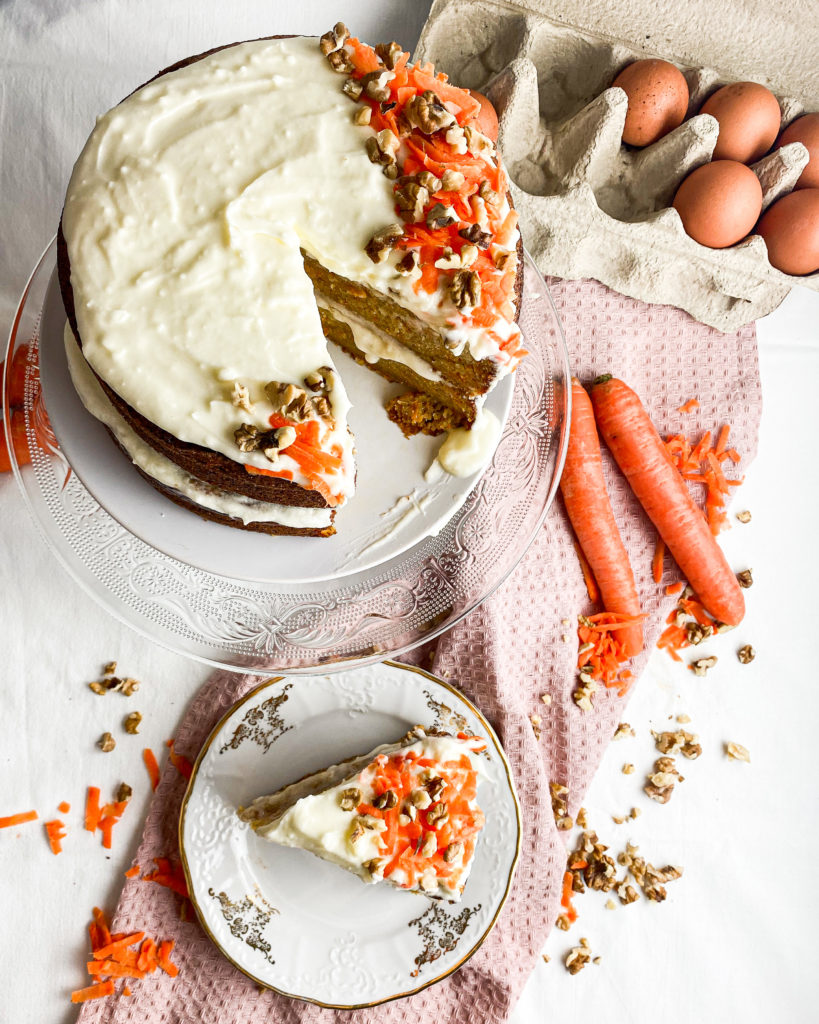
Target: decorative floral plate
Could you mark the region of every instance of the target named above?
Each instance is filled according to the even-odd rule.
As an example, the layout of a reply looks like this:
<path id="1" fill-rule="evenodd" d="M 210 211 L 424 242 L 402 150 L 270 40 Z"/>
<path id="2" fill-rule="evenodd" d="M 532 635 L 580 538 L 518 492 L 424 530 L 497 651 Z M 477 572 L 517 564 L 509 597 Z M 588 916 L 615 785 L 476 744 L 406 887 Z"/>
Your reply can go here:
<path id="1" fill-rule="evenodd" d="M 56 244 L 50 243 L 23 293 L 10 335 L 3 386 L 4 423 L 10 437 L 11 367 L 16 354 L 24 377 L 23 405 L 15 412 L 25 426 L 25 458 L 12 458 L 12 468 L 33 518 L 56 557 L 93 597 L 113 614 L 154 641 L 210 664 L 247 672 L 312 672 L 315 668 L 374 662 L 406 651 L 446 631 L 488 597 L 514 569 L 536 535 L 556 493 L 568 439 L 570 397 L 568 357 L 560 323 L 544 281 L 527 258 L 520 323 L 529 354 L 515 372 L 511 404 L 495 454 L 478 482 L 436 535 L 424 537 L 407 550 L 375 566 L 336 579 L 292 582 L 253 582 L 205 569 L 160 550 L 134 533 L 103 506 L 74 471 L 50 422 L 40 385 L 41 323 L 53 273 Z M 159 515 L 178 515 L 170 501 Z M 281 538 L 266 538 L 272 550 Z M 134 473 L 122 460 L 121 470 Z"/>
<path id="2" fill-rule="evenodd" d="M 191 898 L 206 933 L 237 967 L 259 983 L 284 994 L 340 1009 L 370 1006 L 417 992 L 451 974 L 476 951 L 495 923 L 510 888 L 520 849 L 521 819 L 510 768 L 494 732 L 479 711 L 452 687 L 417 668 L 387 662 L 352 671 L 267 681 L 239 702 L 216 726 L 198 758 L 183 804 L 180 822 L 180 848 Z M 258 837 L 236 814 L 237 807 L 319 769 L 399 738 L 416 723 L 468 731 L 488 740 L 484 776 L 478 784 L 478 800 L 487 817 L 461 903 L 446 903 L 384 885 L 366 885 L 353 875 L 306 852 L 278 846 Z"/>

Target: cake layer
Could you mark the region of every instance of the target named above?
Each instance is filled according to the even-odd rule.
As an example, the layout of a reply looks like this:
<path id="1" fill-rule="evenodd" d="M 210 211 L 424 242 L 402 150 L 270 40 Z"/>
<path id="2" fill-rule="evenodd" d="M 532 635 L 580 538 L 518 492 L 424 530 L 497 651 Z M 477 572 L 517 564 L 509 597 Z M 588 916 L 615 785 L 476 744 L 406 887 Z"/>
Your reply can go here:
<path id="1" fill-rule="evenodd" d="M 403 739 L 306 777 L 276 793 L 258 798 L 247 808 L 239 808 L 239 815 L 261 836 L 280 845 L 301 848 L 358 875 L 366 883 L 385 881 L 399 888 L 453 901 L 459 899 L 472 866 L 476 840 L 485 820 L 476 800 L 476 782 L 481 770 L 476 753 L 486 745 L 475 737 L 428 734 L 418 725 Z"/>
<path id="2" fill-rule="evenodd" d="M 69 371 L 75 388 L 85 408 L 108 429 L 119 446 L 148 481 L 177 503 L 205 517 L 259 532 L 278 533 L 292 532 L 327 535 L 332 529 L 333 510 L 324 508 L 305 508 L 259 501 L 214 487 L 188 473 L 160 454 L 133 431 L 107 398 L 99 382 L 84 359 L 67 322 L 64 340 Z"/>

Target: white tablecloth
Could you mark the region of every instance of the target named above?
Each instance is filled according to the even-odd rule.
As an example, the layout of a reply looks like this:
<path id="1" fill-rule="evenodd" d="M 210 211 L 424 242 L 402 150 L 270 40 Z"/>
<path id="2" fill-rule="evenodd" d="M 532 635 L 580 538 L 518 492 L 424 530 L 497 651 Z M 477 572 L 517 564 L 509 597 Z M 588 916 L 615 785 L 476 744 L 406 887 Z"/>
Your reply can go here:
<path id="1" fill-rule="evenodd" d="M 760 451 L 734 506 L 753 510 L 752 524 L 737 525 L 724 539 L 733 563 L 753 566 L 755 581 L 743 627 L 712 645 L 720 664 L 702 680 L 656 653 L 627 711 L 638 737 L 611 745 L 586 801 L 592 826 L 617 850 L 630 837 L 653 863 L 683 864 L 684 879 L 670 885 L 668 902 L 604 909 L 605 897 L 592 893 L 578 899 L 580 920 L 571 933 L 553 932 L 545 951 L 552 959 L 535 970 L 512 1019 L 517 1024 L 554 1020 L 602 1020 L 615 1024 L 660 1020 L 672 1024 L 733 1019 L 751 1022 L 816 1020 L 813 939 L 819 900 L 805 857 L 819 835 L 819 815 L 814 790 L 814 731 L 819 720 L 819 691 L 812 644 L 815 582 L 819 576 L 816 534 L 819 476 L 810 441 L 819 427 L 818 296 L 800 289 L 758 327 L 765 403 Z M 67 994 L 85 982 L 86 921 L 94 903 L 113 908 L 151 795 L 139 754 L 145 744 L 159 751 L 209 670 L 140 638 L 97 606 L 59 567 L 30 520 L 12 477 L 0 477 L 1 616 L 0 711 L 0 815 L 34 807 L 47 819 L 62 799 L 72 803 L 64 854 L 52 857 L 39 823 L 0 832 L 0 1022 L 68 1022 L 76 1016 Z M 27 274 L 55 229 L 70 168 L 98 113 L 171 61 L 220 43 L 274 33 L 320 33 L 341 17 L 362 37 L 415 43 L 429 3 L 330 2 L 211 4 L 86 0 L 12 1 L 0 6 L 0 224 L 0 323 L 8 327 Z M 686 780 L 666 807 L 641 795 L 641 781 L 655 754 L 649 732 L 682 711 L 688 714 L 705 750 L 698 762 L 683 762 Z M 97 783 L 106 793 L 124 779 L 134 787 L 134 799 L 116 833 L 110 856 L 80 826 L 85 786 Z M 137 698 L 94 697 L 85 685 L 112 658 L 143 683 Z M 572 978 L 558 961 L 582 934 L 603 961 Z M 727 739 L 749 747 L 752 764 L 728 763 L 721 751 Z M 132 708 L 144 714 L 140 737 L 123 736 L 118 722 Z M 120 737 L 115 751 L 105 756 L 93 746 L 100 733 L 109 729 Z M 748 641 L 758 650 L 753 665 L 740 666 L 733 651 Z M 638 821 L 618 826 L 610 818 L 636 805 L 644 811 Z M 637 765 L 634 776 L 619 772 L 624 760 Z"/>

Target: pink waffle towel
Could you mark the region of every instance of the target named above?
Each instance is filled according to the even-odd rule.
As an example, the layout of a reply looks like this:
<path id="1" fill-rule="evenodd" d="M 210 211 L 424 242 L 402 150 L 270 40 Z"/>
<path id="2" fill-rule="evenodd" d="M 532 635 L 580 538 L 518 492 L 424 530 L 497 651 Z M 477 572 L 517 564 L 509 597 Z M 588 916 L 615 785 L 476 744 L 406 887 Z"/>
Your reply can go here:
<path id="1" fill-rule="evenodd" d="M 522 855 L 513 888 L 496 927 L 479 951 L 456 974 L 415 996 L 369 1010 L 335 1011 L 261 991 L 221 956 L 195 921 L 179 921 L 178 898 L 169 890 L 134 879 L 127 881 L 113 923 L 117 931 L 147 930 L 148 934 L 176 940 L 174 958 L 181 970 L 176 980 L 158 973 L 133 985 L 131 998 L 108 998 L 84 1005 L 79 1024 L 250 1024 L 257 1021 L 422 1024 L 437 1020 L 451 1024 L 493 1024 L 506 1020 L 538 958 L 557 914 L 567 851 L 550 809 L 549 781 L 569 786 L 571 812 L 575 812 L 627 703 L 610 691 L 597 694 L 592 712 L 582 712 L 574 703 L 576 644 L 560 642 L 564 632 L 573 637 L 577 614 L 590 610 L 563 506 L 557 500 L 538 537 L 515 572 L 497 594 L 439 640 L 431 670 L 454 683 L 482 709 L 500 736 L 515 773 L 524 821 Z M 585 381 L 607 371 L 621 377 L 639 393 L 661 434 L 683 432 L 690 435 L 731 423 L 731 442 L 743 455 L 740 471 L 745 471 L 755 452 L 762 403 L 753 325 L 733 335 L 721 335 L 673 308 L 649 306 L 614 293 L 596 282 L 549 282 L 563 322 L 575 374 Z M 606 480 L 648 617 L 645 624 L 646 652 L 652 648 L 675 599 L 664 596 L 664 585 L 681 577 L 668 557 L 662 587 L 652 582 L 650 565 L 657 535 L 609 459 Z M 217 671 L 198 694 L 177 730 L 176 749 L 193 758 L 217 720 L 260 679 Z M 177 821 L 185 782 L 167 763 L 149 812 L 137 858 L 143 866 L 176 850 Z M 536 739 L 528 716 L 537 711 L 543 718 L 541 739 Z M 679 414 L 677 408 L 693 397 L 701 403 L 695 413 Z M 539 698 L 544 692 L 553 696 L 547 711 Z M 639 673 L 648 655 L 644 652 L 633 667 Z"/>

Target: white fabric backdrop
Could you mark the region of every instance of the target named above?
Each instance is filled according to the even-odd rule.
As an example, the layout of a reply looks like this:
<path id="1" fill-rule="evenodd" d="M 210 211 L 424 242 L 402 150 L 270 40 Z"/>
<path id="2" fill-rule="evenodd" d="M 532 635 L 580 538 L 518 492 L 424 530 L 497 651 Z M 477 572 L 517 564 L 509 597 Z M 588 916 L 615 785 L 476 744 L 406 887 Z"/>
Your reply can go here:
<path id="1" fill-rule="evenodd" d="M 735 1018 L 750 1022 L 816 1020 L 813 939 L 819 904 L 804 858 L 819 835 L 819 814 L 813 786 L 813 740 L 819 709 L 812 643 L 813 592 L 819 569 L 816 531 L 819 473 L 809 442 L 819 427 L 816 392 L 819 376 L 819 296 L 801 290 L 758 326 L 765 406 L 759 455 L 734 506 L 753 510 L 752 524 L 736 527 L 724 538 L 733 562 L 753 566 L 755 581 L 744 626 L 712 646 L 720 664 L 704 681 L 655 654 L 627 713 L 638 737 L 611 745 L 586 801 L 592 826 L 617 850 L 630 837 L 655 864 L 671 861 L 686 868 L 663 906 L 641 903 L 608 912 L 599 893 L 577 898 L 580 920 L 570 934 L 554 931 L 545 949 L 552 961 L 537 968 L 513 1017 L 514 1024 L 587 1019 L 629 1024 L 658 1020 L 679 1024 Z M 101 610 L 60 568 L 30 521 L 12 478 L 0 477 L 0 636 L 0 815 L 34 807 L 47 819 L 62 799 L 72 803 L 64 854 L 52 857 L 39 823 L 0 832 L 0 1022 L 70 1022 L 76 1017 L 67 994 L 85 982 L 85 927 L 92 904 L 113 907 L 139 834 L 150 791 L 139 754 L 145 744 L 159 751 L 209 670 L 142 639 Z M 229 5 L 113 0 L 0 2 L 0 327 L 5 335 L 27 275 L 55 229 L 70 168 L 98 113 L 171 61 L 220 43 L 274 33 L 320 33 L 341 17 L 363 38 L 414 43 L 429 7 L 427 0 L 288 4 L 258 0 Z M 705 750 L 667 806 L 653 804 L 640 794 L 641 781 L 655 754 L 648 729 L 672 728 L 667 717 L 685 711 Z M 106 792 L 124 778 L 134 787 L 135 797 L 118 829 L 110 856 L 80 827 L 85 786 L 97 783 Z M 111 657 L 143 683 L 136 698 L 94 697 L 85 685 Z M 145 716 L 138 739 L 120 735 L 116 751 L 106 756 L 93 747 L 98 736 L 135 708 Z M 558 961 L 582 934 L 603 961 L 572 978 Z M 727 763 L 720 750 L 726 739 L 746 744 L 752 765 Z M 758 651 L 754 664 L 739 666 L 733 650 L 749 641 Z M 610 820 L 636 804 L 644 811 L 638 821 L 618 827 Z M 623 761 L 636 763 L 635 775 L 621 775 Z"/>

